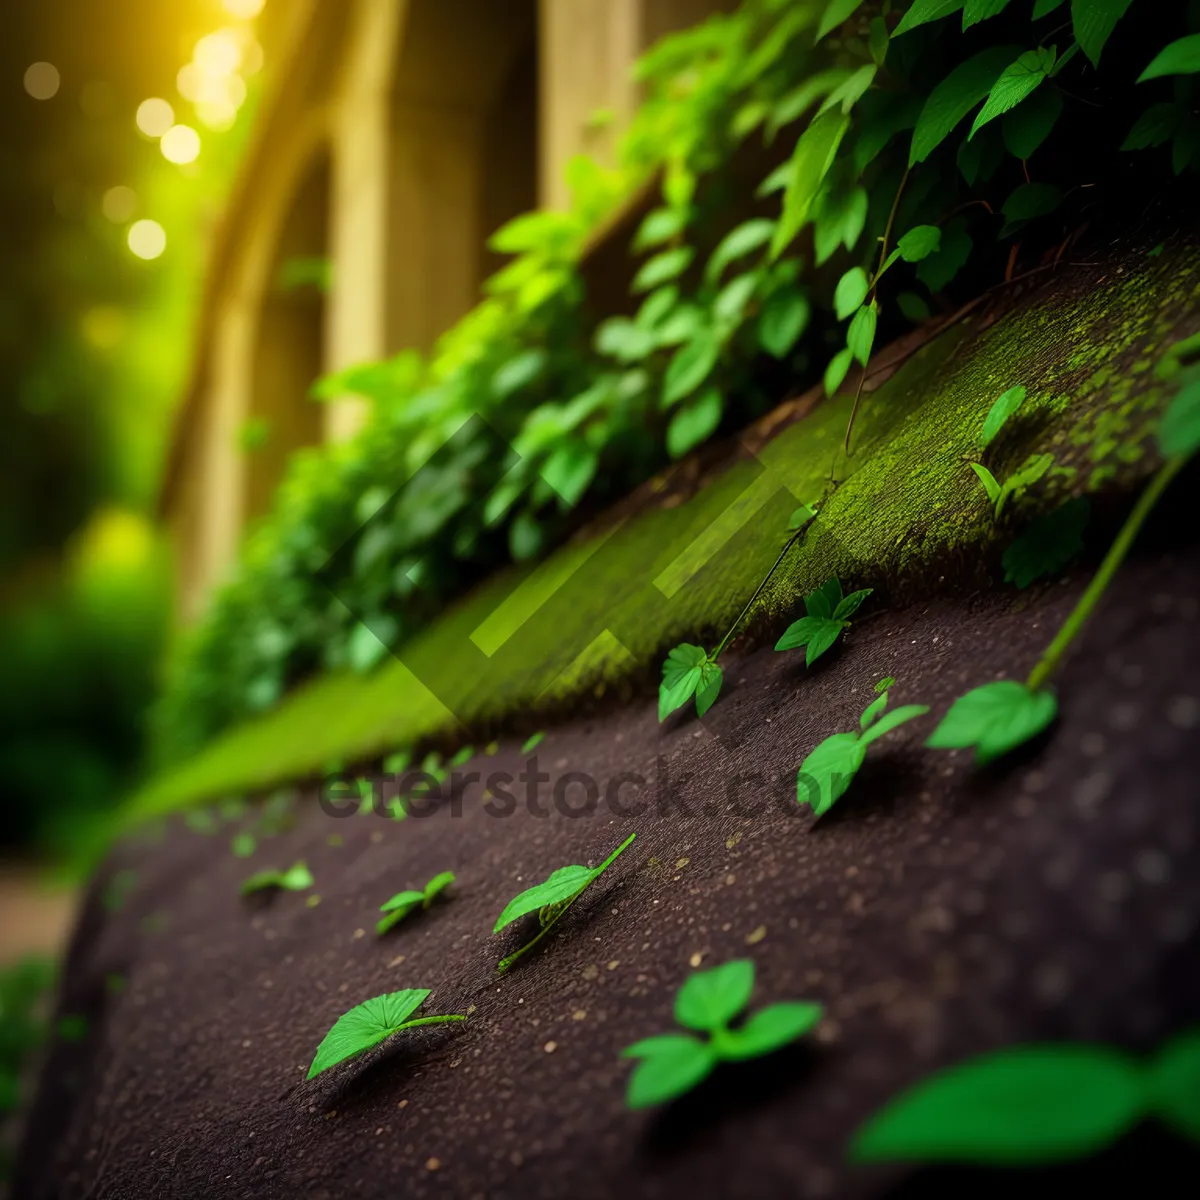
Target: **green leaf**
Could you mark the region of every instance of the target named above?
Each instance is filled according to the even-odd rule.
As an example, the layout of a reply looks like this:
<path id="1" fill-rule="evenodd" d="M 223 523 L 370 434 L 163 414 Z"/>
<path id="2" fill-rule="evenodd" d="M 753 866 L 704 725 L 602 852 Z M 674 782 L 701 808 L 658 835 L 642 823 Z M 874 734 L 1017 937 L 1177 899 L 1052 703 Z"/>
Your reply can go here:
<path id="1" fill-rule="evenodd" d="M 856 360 L 863 366 L 867 365 L 873 345 L 877 324 L 877 307 L 874 301 L 858 309 L 851 322 L 847 332 L 847 346 Z"/>
<path id="2" fill-rule="evenodd" d="M 1052 722 L 1057 712 L 1057 701 L 1052 693 L 1045 691 L 1034 693 L 1018 681 L 1002 680 L 983 685 L 968 692 L 957 699 L 927 741 L 925 746 L 935 749 L 956 749 L 975 747 L 975 764 L 983 765 L 1036 737 Z"/>
<path id="3" fill-rule="evenodd" d="M 1018 50 L 1015 46 L 1003 45 L 985 50 L 960 64 L 931 92 L 917 121 L 909 156 L 909 167 L 925 160 L 936 147 L 941 144 L 978 103 L 986 97 Z"/>
<path id="4" fill-rule="evenodd" d="M 801 291 L 788 288 L 775 293 L 765 304 L 758 323 L 758 340 L 761 347 L 775 358 L 782 359 L 789 353 L 807 326 L 810 319 L 811 307 L 807 296 Z"/>
<path id="5" fill-rule="evenodd" d="M 1015 385 L 1002 393 L 992 405 L 984 421 L 979 440 L 980 448 L 986 448 L 993 441 L 1007 422 L 1020 408 L 1026 397 L 1026 388 L 1022 385 Z"/>
<path id="6" fill-rule="evenodd" d="M 696 701 L 697 715 L 703 717 L 717 699 L 722 685 L 723 675 L 720 667 L 711 662 L 706 662 L 701 668 L 701 677 L 696 692 Z"/>
<path id="7" fill-rule="evenodd" d="M 1029 159 L 1043 143 L 1055 125 L 1063 109 L 1062 93 L 1055 87 L 1037 90 L 1028 100 L 1004 116 L 1001 127 L 1004 143 L 1009 152 L 1022 161 Z"/>
<path id="8" fill-rule="evenodd" d="M 729 264 L 771 241 L 777 222 L 763 218 L 756 218 L 747 221 L 736 227 L 722 239 L 711 256 L 705 269 L 705 278 L 708 283 L 715 283 Z"/>
<path id="9" fill-rule="evenodd" d="M 1006 224 L 1000 233 L 1004 237 L 1022 223 L 1054 211 L 1062 202 L 1062 192 L 1056 185 L 1042 182 L 1027 182 L 1018 186 L 1007 198 L 1002 208 L 1002 212 L 1006 219 Z"/>
<path id="10" fill-rule="evenodd" d="M 445 871 L 436 875 L 426 884 L 423 894 L 424 898 L 423 903 L 427 909 L 434 899 L 449 886 L 455 882 L 455 874 L 451 871 Z"/>
<path id="11" fill-rule="evenodd" d="M 320 1044 L 307 1075 L 309 1080 L 336 1064 L 358 1055 L 380 1043 L 403 1027 L 408 1018 L 419 1009 L 431 993 L 429 989 L 409 989 L 376 997 L 362 1003 L 339 1017 Z"/>
<path id="12" fill-rule="evenodd" d="M 709 438 L 720 425 L 724 404 L 722 394 L 715 388 L 709 388 L 696 399 L 683 406 L 674 415 L 667 429 L 666 440 L 667 449 L 672 459 L 678 459 Z"/>
<path id="13" fill-rule="evenodd" d="M 1053 68 L 1056 60 L 1054 48 L 1040 47 L 1022 54 L 1004 70 L 991 89 L 986 102 L 975 119 L 968 137 L 973 139 L 978 130 L 990 121 L 1014 108 L 1041 84 Z"/>
<path id="14" fill-rule="evenodd" d="M 903 292 L 897 296 L 896 301 L 901 313 L 909 320 L 915 323 L 919 323 L 928 320 L 932 314 L 927 302 L 916 292 Z"/>
<path id="15" fill-rule="evenodd" d="M 996 503 L 995 516 L 999 518 L 1009 497 L 1017 495 L 1044 476 L 1053 464 L 1053 456 L 1047 453 L 1030 456 L 1024 465 L 1005 480 L 1000 496 Z"/>
<path id="16" fill-rule="evenodd" d="M 797 801 L 800 805 L 809 804 L 815 816 L 819 816 L 828 810 L 847 790 L 865 759 L 865 749 L 856 733 L 839 733 L 826 738 L 802 762 L 797 775 Z"/>
<path id="17" fill-rule="evenodd" d="M 1169 44 L 1160 51 L 1138 78 L 1139 83 L 1164 76 L 1200 73 L 1200 33 L 1183 37 Z"/>
<path id="18" fill-rule="evenodd" d="M 747 305 L 756 291 L 760 277 L 757 272 L 751 272 L 736 277 L 723 287 L 713 302 L 713 315 L 717 324 L 723 335 L 727 336 L 741 323 Z"/>
<path id="19" fill-rule="evenodd" d="M 1003 558 L 1006 582 L 1014 583 L 1018 588 L 1025 588 L 1039 578 L 1056 574 L 1083 550 L 1083 531 L 1089 521 L 1090 507 L 1085 496 L 1068 501 L 1053 512 L 1035 520 L 1027 530 L 1006 549 Z"/>
<path id="20" fill-rule="evenodd" d="M 545 352 L 539 349 L 533 349 L 514 356 L 497 369 L 492 380 L 492 390 L 497 399 L 503 399 L 530 385 L 542 372 L 545 367 L 547 359 Z"/>
<path id="21" fill-rule="evenodd" d="M 868 212 L 869 198 L 865 189 L 857 186 L 846 193 L 826 187 L 819 196 L 814 209 L 814 246 L 817 266 L 821 266 L 842 246 L 852 250 L 862 233 Z"/>
<path id="22" fill-rule="evenodd" d="M 651 332 L 655 331 L 668 313 L 672 311 L 678 303 L 680 296 L 679 287 L 674 284 L 669 284 L 650 293 L 643 302 L 635 317 L 635 323 L 639 328 Z"/>
<path id="23" fill-rule="evenodd" d="M 612 317 L 599 324 L 594 337 L 594 346 L 598 353 L 611 357 L 624 364 L 640 361 L 654 351 L 657 343 L 652 331 L 625 317 Z"/>
<path id="24" fill-rule="evenodd" d="M 981 464 L 972 462 L 970 466 L 983 484 L 989 500 L 995 505 L 1001 499 L 1002 489 L 989 469 Z"/>
<path id="25" fill-rule="evenodd" d="M 868 588 L 858 590 L 845 596 L 833 607 L 832 619 L 846 621 L 857 611 L 868 596 L 872 593 L 873 589 Z"/>
<path id="26" fill-rule="evenodd" d="M 860 737 L 860 744 L 864 749 L 877 740 L 898 727 L 928 712 L 930 707 L 923 705 L 906 705 L 886 713 L 870 726 Z"/>
<path id="27" fill-rule="evenodd" d="M 1160 102 L 1152 105 L 1144 111 L 1135 123 L 1120 148 L 1123 151 L 1134 151 L 1163 144 L 1171 138 L 1187 115 L 1184 107 L 1174 102 Z"/>
<path id="28" fill-rule="evenodd" d="M 1150 1065 L 1147 1075 L 1147 1089 L 1152 1110 L 1178 1133 L 1193 1142 L 1200 1142 L 1200 1030 L 1192 1029 L 1175 1037 L 1162 1048 Z"/>
<path id="29" fill-rule="evenodd" d="M 545 739 L 545 732 L 540 731 L 531 735 L 524 743 L 521 750 L 522 755 L 526 755 L 530 753 Z"/>
<path id="30" fill-rule="evenodd" d="M 410 910 L 413 906 L 423 903 L 426 895 L 423 891 L 408 890 L 396 894 L 379 907 L 381 912 L 391 912 L 401 909 Z"/>
<path id="31" fill-rule="evenodd" d="M 862 4 L 864 0 L 830 0 L 818 27 L 815 40 L 819 41 L 836 28 L 842 25 Z"/>
<path id="32" fill-rule="evenodd" d="M 895 1098 L 854 1136 L 849 1153 L 855 1161 L 908 1161 L 969 1163 L 985 1165 L 1028 1165 L 1060 1161 L 1090 1155 L 1111 1143 L 1139 1118 L 1143 1101 L 1138 1066 L 1119 1053 L 1098 1046 L 1017 1046 L 983 1056 L 940 1073 Z"/>
<path id="33" fill-rule="evenodd" d="M 898 239 L 896 248 L 903 259 L 911 263 L 919 262 L 939 249 L 941 242 L 941 230 L 935 225 L 920 225 L 911 229 Z"/>
<path id="34" fill-rule="evenodd" d="M 1037 20 L 1051 13 L 1063 4 L 1066 0 L 1036 0 L 1033 11 L 1032 19 Z"/>
<path id="35" fill-rule="evenodd" d="M 243 896 L 265 890 L 276 889 L 291 891 L 302 891 L 312 887 L 315 881 L 306 864 L 301 861 L 294 864 L 285 871 L 269 869 L 258 872 L 244 881 L 240 889 Z"/>
<path id="36" fill-rule="evenodd" d="M 848 114 L 874 81 L 878 68 L 872 63 L 863 66 L 854 72 L 826 97 L 819 110 L 819 114 L 840 106 L 842 114 Z"/>
<path id="37" fill-rule="evenodd" d="M 944 17 L 958 11 L 964 7 L 965 0 L 915 0 L 892 33 L 894 38 L 918 26 Z"/>
<path id="38" fill-rule="evenodd" d="M 933 292 L 940 292 L 949 284 L 969 259 L 974 244 L 967 230 L 967 224 L 964 218 L 955 216 L 944 229 L 940 249 L 921 262 L 916 269 L 917 278 Z"/>
<path id="39" fill-rule="evenodd" d="M 538 910 L 575 898 L 596 876 L 595 870 L 579 865 L 569 865 L 554 871 L 544 882 L 526 890 L 512 899 L 504 909 L 494 925 L 493 933 L 497 933 L 521 917 Z"/>
<path id="40" fill-rule="evenodd" d="M 701 647 L 688 644 L 681 644 L 670 651 L 663 665 L 663 678 L 660 686 L 659 717 L 660 722 L 690 699 L 700 685 L 703 665 L 708 662 L 707 652 Z"/>
<path id="41" fill-rule="evenodd" d="M 866 730 L 887 706 L 889 699 L 886 688 L 882 693 L 877 696 L 864 710 L 860 717 L 860 730 Z"/>
<path id="42" fill-rule="evenodd" d="M 1071 11 L 1075 39 L 1094 67 L 1098 66 L 1102 51 L 1117 23 L 1129 7 L 1133 0 L 1072 0 Z"/>
<path id="43" fill-rule="evenodd" d="M 1007 6 L 1010 0 L 967 0 L 963 12 L 962 27 L 963 31 L 980 22 L 1000 14 Z"/>
<path id="44" fill-rule="evenodd" d="M 652 211 L 644 218 L 635 236 L 632 248 L 635 253 L 639 253 L 649 248 L 663 243 L 680 234 L 685 229 L 687 213 L 685 209 L 677 208 L 659 208 Z"/>
<path id="45" fill-rule="evenodd" d="M 253 834 L 243 831 L 234 835 L 231 841 L 231 851 L 234 856 L 243 858 L 252 856 L 257 847 L 257 841 Z"/>
<path id="46" fill-rule="evenodd" d="M 832 645 L 845 627 L 843 621 L 835 621 L 831 618 L 808 615 L 799 619 L 788 626 L 775 645 L 775 650 L 779 652 L 790 650 L 809 645 L 809 653 L 812 657 L 808 659 L 807 665 Z M 814 654 L 812 648 L 814 642 L 819 648 Z"/>
<path id="47" fill-rule="evenodd" d="M 708 377 L 716 365 L 720 349 L 717 339 L 709 329 L 702 329 L 674 354 L 664 373 L 662 400 L 664 407 L 668 407 L 693 393 Z"/>
<path id="48" fill-rule="evenodd" d="M 752 1014 L 740 1028 L 722 1034 L 717 1048 L 721 1058 L 736 1061 L 758 1057 L 778 1050 L 811 1030 L 820 1021 L 824 1010 L 820 1004 L 809 1002 L 781 1002 L 767 1007 Z"/>
<path id="49" fill-rule="evenodd" d="M 708 1044 L 684 1035 L 664 1035 L 637 1043 L 637 1047 L 655 1046 L 652 1052 L 636 1055 L 642 1059 L 630 1078 L 626 1099 L 629 1108 L 637 1110 L 659 1105 L 689 1091 L 710 1074 L 717 1062 L 716 1054 Z M 636 1047 L 630 1047 L 627 1054 Z"/>
<path id="50" fill-rule="evenodd" d="M 835 111 L 830 111 L 815 117 L 800 136 L 790 162 L 790 174 L 783 204 L 783 211 L 771 244 L 771 257 L 775 258 L 791 243 L 807 222 L 813 204 L 850 124 L 849 115 Z"/>
<path id="51" fill-rule="evenodd" d="M 1193 454 L 1200 446 L 1200 379 L 1197 379 L 1179 391 L 1169 406 L 1161 422 L 1158 434 L 1159 451 L 1166 457 Z"/>
<path id="52" fill-rule="evenodd" d="M 896 680 L 894 677 L 888 676 L 876 682 L 873 689 L 879 694 L 885 693 L 896 684 Z"/>
<path id="53" fill-rule="evenodd" d="M 840 321 L 849 317 L 861 306 L 866 297 L 869 287 L 869 283 L 865 270 L 860 266 L 855 266 L 842 275 L 836 287 L 834 299 L 836 315 Z"/>
<path id="54" fill-rule="evenodd" d="M 890 43 L 890 37 L 886 23 L 881 16 L 877 16 L 870 22 L 868 37 L 868 48 L 874 62 L 880 67 L 884 64 Z"/>
<path id="55" fill-rule="evenodd" d="M 793 511 L 789 519 L 788 527 L 789 531 L 796 531 L 803 528 L 817 516 L 817 510 L 809 505 L 801 505 Z"/>
<path id="56" fill-rule="evenodd" d="M 844 381 L 852 363 L 853 359 L 852 351 L 847 347 L 837 353 L 830 361 L 824 374 L 824 387 L 827 395 L 833 396 Z"/>
<path id="57" fill-rule="evenodd" d="M 695 972 L 687 978 L 677 994 L 674 1007 L 675 1020 L 688 1029 L 707 1032 L 723 1027 L 736 1017 L 748 1004 L 754 985 L 755 967 L 751 960 L 741 958 L 711 969 Z"/>
<path id="58" fill-rule="evenodd" d="M 555 491 L 566 506 L 574 507 L 580 500 L 595 476 L 599 463 L 599 453 L 580 439 L 573 438 L 563 443 L 547 460 L 540 470 L 541 478 Z"/>
<path id="59" fill-rule="evenodd" d="M 638 271 L 631 285 L 631 291 L 637 293 L 649 291 L 677 278 L 688 268 L 694 255 L 694 249 L 689 246 L 680 246 L 659 253 L 647 260 Z"/>

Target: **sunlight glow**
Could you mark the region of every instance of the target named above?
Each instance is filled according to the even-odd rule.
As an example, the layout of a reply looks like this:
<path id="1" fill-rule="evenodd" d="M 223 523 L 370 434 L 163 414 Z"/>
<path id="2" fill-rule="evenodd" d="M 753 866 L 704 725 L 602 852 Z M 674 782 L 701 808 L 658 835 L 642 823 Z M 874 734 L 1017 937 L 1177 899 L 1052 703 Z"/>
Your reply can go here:
<path id="1" fill-rule="evenodd" d="M 170 129 L 174 122 L 174 113 L 171 105 L 164 99 L 155 97 L 145 100 L 139 105 L 136 115 L 136 123 L 139 130 L 148 137 L 160 138 Z"/>
<path id="2" fill-rule="evenodd" d="M 127 236 L 128 247 L 134 255 L 145 260 L 157 259 L 164 251 L 166 246 L 166 235 L 164 229 L 158 222 L 148 219 L 140 219 L 130 226 Z"/>
<path id="3" fill-rule="evenodd" d="M 201 147 L 201 141 L 198 133 L 189 126 L 180 124 L 173 126 L 164 133 L 160 142 L 160 148 L 164 157 L 170 162 L 181 165 L 193 162 L 198 157 Z"/>
<path id="4" fill-rule="evenodd" d="M 228 75 L 237 70 L 241 62 L 242 55 L 240 39 L 234 30 L 222 29 L 203 37 L 197 42 L 194 52 L 194 61 L 203 73 L 214 75 Z"/>
<path id="5" fill-rule="evenodd" d="M 123 185 L 117 185 L 107 190 L 104 194 L 101 204 L 103 215 L 110 221 L 116 224 L 123 224 L 131 219 L 137 207 L 137 197 L 133 189 Z"/>
<path id="6" fill-rule="evenodd" d="M 259 15 L 263 8 L 265 0 L 223 0 L 223 4 L 227 12 L 239 19 L 249 20 Z"/>

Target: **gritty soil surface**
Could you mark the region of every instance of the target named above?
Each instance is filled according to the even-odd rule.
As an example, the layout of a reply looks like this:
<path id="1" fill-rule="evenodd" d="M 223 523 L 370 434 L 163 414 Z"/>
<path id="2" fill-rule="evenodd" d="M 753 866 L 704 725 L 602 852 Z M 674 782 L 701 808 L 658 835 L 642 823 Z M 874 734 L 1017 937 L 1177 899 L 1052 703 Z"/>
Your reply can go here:
<path id="1" fill-rule="evenodd" d="M 98 883 L 74 940 L 61 1008 L 90 1017 L 88 1038 L 53 1050 L 30 1118 L 15 1194 L 21 1198 L 547 1197 L 799 1197 L 1074 1195 L 1102 1181 L 1138 1196 L 1194 1196 L 1197 1154 L 1151 1127 L 1087 1165 L 1038 1172 L 902 1171 L 845 1165 L 847 1137 L 892 1094 L 936 1068 L 1014 1041 L 1098 1039 L 1144 1053 L 1200 1016 L 1200 551 L 1177 542 L 1129 562 L 1057 680 L 1063 715 L 1051 735 L 1000 767 L 974 772 L 967 755 L 922 750 L 921 741 L 956 694 L 997 676 L 1023 677 L 1079 593 L 1089 574 L 1024 593 L 1009 591 L 862 616 L 843 646 L 807 672 L 801 655 L 758 650 L 729 661 L 726 692 L 703 723 L 683 714 L 659 726 L 652 701 L 548 731 L 536 767 L 557 781 L 580 771 L 599 785 L 597 811 L 570 817 L 558 809 L 584 806 L 586 785 L 577 781 L 556 810 L 552 781 L 542 783 L 532 812 L 521 781 L 512 813 L 481 795 L 487 775 L 525 770 L 519 743 L 464 766 L 485 776 L 431 814 L 401 821 L 325 814 L 309 794 L 294 806 L 294 824 L 244 860 L 230 854 L 231 824 L 206 837 L 174 821 L 162 839 L 121 846 Z M 820 1000 L 827 1016 L 806 1043 L 756 1062 L 723 1068 L 687 1099 L 649 1115 L 626 1110 L 624 1045 L 672 1028 L 672 997 L 690 969 L 744 956 L 758 964 L 754 1006 L 785 999 Z M 794 769 L 821 737 L 854 727 L 877 678 L 896 675 L 893 703 L 926 702 L 935 711 L 879 742 L 851 791 L 819 821 L 794 804 Z M 464 1025 L 417 1030 L 306 1083 L 305 1072 L 320 1039 L 341 1012 L 371 996 L 408 987 L 433 988 L 426 1012 L 470 1013 Z M 495 965 L 531 931 L 489 932 L 506 900 L 565 863 L 597 862 L 634 829 L 635 844 L 534 951 L 503 976 Z M 449 898 L 378 939 L 372 927 L 383 899 L 449 868 L 459 879 Z M 237 895 L 251 869 L 308 861 L 321 901 L 290 893 L 255 902 Z M 126 902 L 104 906 L 105 888 L 125 870 Z M 605 793 L 625 771 L 647 780 L 622 786 L 614 810 Z"/>

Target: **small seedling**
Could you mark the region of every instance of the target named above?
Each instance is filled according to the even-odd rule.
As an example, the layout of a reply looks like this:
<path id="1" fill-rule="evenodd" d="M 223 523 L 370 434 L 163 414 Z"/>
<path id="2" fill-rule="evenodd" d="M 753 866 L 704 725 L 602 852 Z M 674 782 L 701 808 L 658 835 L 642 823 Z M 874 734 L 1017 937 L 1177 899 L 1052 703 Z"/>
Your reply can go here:
<path id="1" fill-rule="evenodd" d="M 973 462 L 969 464 L 980 480 L 994 508 L 994 519 L 999 520 L 1009 499 L 1019 495 L 1045 475 L 1053 465 L 1053 456 L 1049 454 L 1036 454 L 1030 456 L 1021 467 L 1000 484 L 990 470 L 981 463 Z"/>
<path id="2" fill-rule="evenodd" d="M 383 760 L 383 771 L 389 775 L 399 775 L 404 773 L 412 762 L 412 753 L 407 750 L 401 750 L 392 753 Z"/>
<path id="3" fill-rule="evenodd" d="M 253 834 L 243 831 L 234 835 L 231 841 L 231 852 L 236 857 L 245 858 L 253 855 L 257 847 L 257 841 Z"/>
<path id="4" fill-rule="evenodd" d="M 449 768 L 454 769 L 463 765 L 471 759 L 475 753 L 475 747 L 468 745 L 462 747 L 454 754 L 449 763 Z"/>
<path id="5" fill-rule="evenodd" d="M 544 882 L 521 893 L 512 899 L 502 912 L 493 929 L 494 935 L 524 915 L 537 911 L 541 929 L 532 940 L 515 952 L 502 959 L 498 966 L 499 971 L 506 971 L 545 936 L 585 889 L 604 873 L 624 850 L 634 841 L 636 834 L 632 832 L 598 867 L 590 868 L 579 865 L 569 865 L 556 870 Z"/>
<path id="6" fill-rule="evenodd" d="M 1003 558 L 1005 580 L 1023 589 L 1040 578 L 1058 573 L 1083 550 L 1083 532 L 1090 517 L 1090 506 L 1087 498 L 1081 497 L 1068 501 L 1053 512 L 1036 519 L 1023 534 L 1006 549 Z"/>
<path id="7" fill-rule="evenodd" d="M 715 649 L 710 654 L 700 646 L 684 643 L 672 648 L 663 664 L 658 711 L 660 723 L 694 696 L 698 715 L 702 717 L 717 699 L 723 682 L 723 675 L 717 660 L 791 547 L 798 541 L 817 512 L 814 506 L 804 505 L 794 511 L 789 525 L 790 535 L 774 563 Z"/>
<path id="8" fill-rule="evenodd" d="M 1051 691 L 1036 691 L 1018 681 L 1000 680 L 978 687 L 958 698 L 926 742 L 927 747 L 937 749 L 959 749 L 975 747 L 975 764 L 985 765 L 1037 736 L 1053 721 L 1057 712 L 1057 700 Z"/>
<path id="9" fill-rule="evenodd" d="M 307 1075 L 308 1080 L 333 1066 L 354 1057 L 379 1044 L 397 1032 L 417 1027 L 466 1020 L 465 1016 L 453 1014 L 411 1018 L 432 992 L 428 989 L 409 989 L 376 997 L 362 1003 L 339 1017 L 320 1044 Z"/>
<path id="10" fill-rule="evenodd" d="M 810 1002 L 781 1002 L 756 1011 L 735 1029 L 729 1026 L 747 1006 L 754 986 L 755 966 L 751 960 L 735 960 L 713 969 L 692 973 L 678 991 L 674 1008 L 675 1020 L 685 1028 L 708 1035 L 707 1041 L 687 1034 L 665 1034 L 644 1039 L 626 1048 L 621 1056 L 641 1060 L 630 1078 L 626 1104 L 632 1109 L 646 1108 L 669 1101 L 698 1085 L 722 1061 L 740 1061 L 766 1055 L 787 1045 L 813 1028 L 823 1015 L 822 1005 Z"/>
<path id="11" fill-rule="evenodd" d="M 864 762 L 867 749 L 874 742 L 905 723 L 929 711 L 928 706 L 920 705 L 903 706 L 883 715 L 888 703 L 889 691 L 895 680 L 890 677 L 876 684 L 877 697 L 866 708 L 860 716 L 860 731 L 835 734 L 822 741 L 803 761 L 797 774 L 797 803 L 810 805 L 815 816 L 823 815 L 846 792 Z"/>
<path id="12" fill-rule="evenodd" d="M 985 419 L 979 439 L 980 450 L 986 449 L 997 436 L 1008 421 L 1020 408 L 1026 397 L 1026 388 L 1020 384 L 1008 389 L 994 402 Z"/>
<path id="13" fill-rule="evenodd" d="M 380 911 L 386 914 L 376 925 L 377 934 L 385 933 L 406 917 L 419 906 L 425 910 L 429 909 L 434 899 L 447 887 L 455 881 L 454 872 L 446 871 L 435 876 L 427 883 L 422 891 L 410 890 L 401 892 L 393 896 L 380 907 Z"/>
<path id="14" fill-rule="evenodd" d="M 525 742 L 522 747 L 521 754 L 529 754 L 544 740 L 545 734 L 542 730 L 531 735 Z"/>
<path id="15" fill-rule="evenodd" d="M 289 891 L 302 891 L 312 887 L 315 881 L 307 865 L 302 861 L 294 864 L 285 871 L 267 869 L 250 876 L 241 886 L 240 893 L 244 896 L 272 889 L 279 889 Z"/>
<path id="16" fill-rule="evenodd" d="M 840 582 L 836 577 L 832 577 L 821 587 L 803 599 L 807 615 L 789 626 L 776 644 L 775 651 L 783 651 L 806 646 L 806 666 L 811 666 L 813 662 L 833 646 L 842 632 L 850 626 L 850 618 L 874 589 L 863 589 L 844 596 Z"/>
<path id="17" fill-rule="evenodd" d="M 849 1146 L 850 1158 L 862 1162 L 893 1161 L 972 1164 L 990 1166 L 1042 1165 L 1092 1155 L 1109 1146 L 1145 1117 L 1157 1117 L 1184 1138 L 1200 1143 L 1200 1029 L 1173 1038 L 1151 1060 L 1136 1059 L 1117 1049 L 1087 1044 L 1019 1045 L 990 1053 L 936 1074 L 893 1099 L 860 1129 Z"/>

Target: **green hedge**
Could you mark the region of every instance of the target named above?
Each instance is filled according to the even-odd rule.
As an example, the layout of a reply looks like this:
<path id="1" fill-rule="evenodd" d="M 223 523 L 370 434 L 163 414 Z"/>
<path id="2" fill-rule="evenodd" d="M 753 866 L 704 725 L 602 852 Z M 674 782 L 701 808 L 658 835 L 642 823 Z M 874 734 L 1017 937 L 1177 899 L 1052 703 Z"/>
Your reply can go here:
<path id="1" fill-rule="evenodd" d="M 639 64 L 647 94 L 611 170 L 580 157 L 568 168 L 574 203 L 568 213 L 528 213 L 496 233 L 491 245 L 515 258 L 487 283 L 488 298 L 443 337 L 428 360 L 411 351 L 320 381 L 316 399 L 354 392 L 373 400 L 373 420 L 352 442 L 298 453 L 269 517 L 249 535 L 235 576 L 179 651 L 157 716 L 158 750 L 164 761 L 186 756 L 228 725 L 272 707 L 293 683 L 317 671 L 349 666 L 366 672 L 495 566 L 535 558 L 564 538 L 578 518 L 713 436 L 738 427 L 814 374 L 835 392 L 878 340 L 1014 271 L 1045 268 L 1102 204 L 1115 209 L 1195 165 L 1200 133 L 1192 102 L 1200 12 L 1184 0 L 1156 5 L 1152 21 L 1121 0 L 917 0 L 909 6 L 858 0 L 746 0 L 737 11 L 662 41 Z M 660 180 L 662 202 L 641 223 L 630 250 L 638 259 L 625 314 L 591 314 L 579 264 L 591 237 L 650 180 Z M 751 195 L 739 181 L 739 163 L 772 163 Z M 512 455 L 495 454 L 494 436 L 511 446 Z M 367 522 L 366 533 L 330 561 Z"/>

